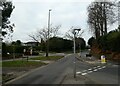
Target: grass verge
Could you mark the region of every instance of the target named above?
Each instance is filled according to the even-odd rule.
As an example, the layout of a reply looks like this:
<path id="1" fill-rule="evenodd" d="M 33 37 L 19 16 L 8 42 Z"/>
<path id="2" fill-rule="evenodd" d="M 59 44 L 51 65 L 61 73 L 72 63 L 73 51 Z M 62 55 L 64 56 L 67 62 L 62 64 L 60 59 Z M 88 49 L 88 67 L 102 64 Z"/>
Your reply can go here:
<path id="1" fill-rule="evenodd" d="M 46 65 L 46 63 L 33 61 L 29 61 L 23 60 L 24 61 L 20 60 L 16 60 L 18 61 L 8 61 L 2 62 L 2 67 L 34 67 L 39 66 Z"/>
<path id="2" fill-rule="evenodd" d="M 16 75 L 25 70 L 26 72 L 30 70 L 28 69 L 31 69 L 39 67 L 43 65 L 46 65 L 46 63 L 33 61 L 19 60 L 15 60 L 17 61 L 8 61 L 2 62 L 3 71 L 6 66 L 7 68 L 7 70 L 12 72 L 5 73 L 7 72 L 3 72 L 2 75 L 2 83 L 4 83 L 8 81 L 17 77 L 19 75 Z"/>
<path id="3" fill-rule="evenodd" d="M 63 56 L 50 56 L 48 57 L 42 57 L 30 58 L 32 60 L 54 60 L 55 61 L 59 59 L 63 58 Z"/>

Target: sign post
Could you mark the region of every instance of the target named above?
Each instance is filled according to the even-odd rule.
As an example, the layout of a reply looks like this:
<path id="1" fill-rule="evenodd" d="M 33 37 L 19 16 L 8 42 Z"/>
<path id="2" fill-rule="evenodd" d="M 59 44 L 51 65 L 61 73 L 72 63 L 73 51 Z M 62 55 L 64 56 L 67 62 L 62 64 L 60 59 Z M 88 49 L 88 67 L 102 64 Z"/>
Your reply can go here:
<path id="1" fill-rule="evenodd" d="M 23 55 L 25 54 L 26 50 L 25 48 L 23 51 L 24 54 Z"/>
<path id="2" fill-rule="evenodd" d="M 22 61 L 25 56 L 26 49 L 23 49 L 23 54 Z"/>
<path id="3" fill-rule="evenodd" d="M 30 49 L 30 53 L 32 57 L 32 49 Z"/>

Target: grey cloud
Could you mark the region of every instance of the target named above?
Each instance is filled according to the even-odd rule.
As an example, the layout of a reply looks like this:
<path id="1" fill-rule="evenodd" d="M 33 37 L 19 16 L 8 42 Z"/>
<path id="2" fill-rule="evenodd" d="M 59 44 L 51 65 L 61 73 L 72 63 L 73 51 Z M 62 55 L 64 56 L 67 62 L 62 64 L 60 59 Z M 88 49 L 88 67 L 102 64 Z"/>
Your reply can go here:
<path id="1" fill-rule="evenodd" d="M 15 8 L 11 18 L 11 21 L 15 23 L 16 27 L 15 29 L 14 38 L 15 40 L 19 38 L 20 36 L 20 40 L 25 41 L 28 39 L 29 39 L 27 35 L 32 32 L 34 32 L 38 29 L 37 28 L 47 27 L 48 11 L 50 9 L 52 9 L 51 14 L 51 22 L 53 25 L 57 25 L 61 24 L 62 25 L 61 32 L 65 32 L 66 31 L 72 26 L 79 26 L 83 28 L 83 29 L 86 28 L 86 22 L 87 18 L 86 12 L 86 8 L 90 2 L 78 2 L 80 3 L 72 2 L 49 2 L 51 3 L 45 2 L 38 2 L 40 3 L 35 2 L 31 3 L 33 2 L 16 2 L 14 0 Z M 22 34 L 24 35 L 21 35 Z"/>

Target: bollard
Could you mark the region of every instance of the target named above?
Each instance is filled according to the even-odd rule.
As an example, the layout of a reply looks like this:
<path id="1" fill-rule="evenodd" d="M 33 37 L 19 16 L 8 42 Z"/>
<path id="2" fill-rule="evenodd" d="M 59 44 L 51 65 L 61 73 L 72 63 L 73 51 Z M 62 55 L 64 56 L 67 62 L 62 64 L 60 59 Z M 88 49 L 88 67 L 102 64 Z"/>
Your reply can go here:
<path id="1" fill-rule="evenodd" d="M 101 63 L 106 63 L 106 60 L 104 55 L 101 55 Z"/>

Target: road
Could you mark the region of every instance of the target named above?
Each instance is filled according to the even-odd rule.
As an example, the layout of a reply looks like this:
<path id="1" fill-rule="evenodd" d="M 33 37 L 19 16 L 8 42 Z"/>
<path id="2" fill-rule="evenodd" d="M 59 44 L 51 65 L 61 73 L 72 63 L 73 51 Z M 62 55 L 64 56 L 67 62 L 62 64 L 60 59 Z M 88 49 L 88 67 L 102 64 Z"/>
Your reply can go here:
<path id="1" fill-rule="evenodd" d="M 41 68 L 39 68 L 22 76 L 15 80 L 9 82 L 6 84 L 76 84 L 75 79 L 73 77 L 74 61 L 74 55 L 68 55 L 63 58 L 59 60 L 54 63 L 53 63 Z M 76 71 L 77 77 L 79 77 L 83 78 L 83 77 L 87 79 L 87 81 L 83 79 L 82 81 L 76 83 L 79 84 L 118 84 L 118 69 L 118 65 L 115 64 L 110 62 L 106 64 L 96 63 L 95 59 L 92 56 L 92 59 L 86 58 L 85 55 L 86 52 L 84 52 L 80 55 L 82 56 L 81 59 L 83 60 L 84 58 L 84 61 L 79 61 L 77 59 L 76 64 Z M 92 61 L 94 63 L 88 63 Z M 70 79 L 72 80 L 67 80 Z M 69 77 L 70 76 L 72 77 Z M 67 78 L 68 77 L 70 78 Z"/>

